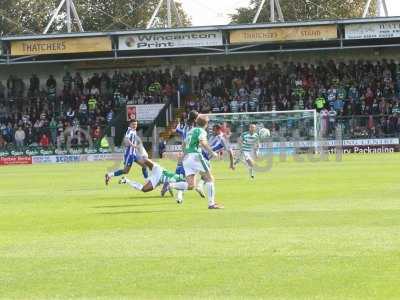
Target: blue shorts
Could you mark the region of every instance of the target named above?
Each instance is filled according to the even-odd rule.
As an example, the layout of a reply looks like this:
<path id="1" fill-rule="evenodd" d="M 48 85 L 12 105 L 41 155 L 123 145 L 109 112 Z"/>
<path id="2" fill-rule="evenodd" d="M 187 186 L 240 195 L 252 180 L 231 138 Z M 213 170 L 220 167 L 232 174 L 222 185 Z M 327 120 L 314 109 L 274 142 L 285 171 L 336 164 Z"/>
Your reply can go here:
<path id="1" fill-rule="evenodd" d="M 175 173 L 178 175 L 181 175 L 186 176 L 185 173 L 185 172 L 182 162 L 179 162 L 177 165 Z"/>
<path id="2" fill-rule="evenodd" d="M 131 167 L 133 163 L 137 161 L 137 156 L 134 154 L 126 154 L 124 157 L 124 166 L 126 166 Z"/>

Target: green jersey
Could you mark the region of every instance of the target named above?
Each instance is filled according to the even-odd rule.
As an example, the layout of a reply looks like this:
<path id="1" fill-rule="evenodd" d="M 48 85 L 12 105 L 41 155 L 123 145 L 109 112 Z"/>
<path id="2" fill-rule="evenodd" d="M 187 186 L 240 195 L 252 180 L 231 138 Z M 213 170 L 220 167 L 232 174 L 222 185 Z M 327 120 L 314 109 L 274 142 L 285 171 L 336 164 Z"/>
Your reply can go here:
<path id="1" fill-rule="evenodd" d="M 171 183 L 172 182 L 181 182 L 185 181 L 185 177 L 181 174 L 177 174 L 166 170 L 163 170 L 160 180 L 160 184 L 167 182 Z"/>
<path id="2" fill-rule="evenodd" d="M 186 137 L 185 140 L 185 147 L 184 152 L 185 154 L 192 153 L 201 153 L 202 151 L 201 147 L 200 146 L 200 141 L 203 140 L 207 140 L 207 133 L 204 129 L 199 127 L 195 127 L 188 132 Z"/>
<path id="3" fill-rule="evenodd" d="M 255 149 L 256 145 L 259 141 L 259 137 L 258 133 L 249 134 L 251 133 L 249 132 L 245 132 L 241 135 L 242 145 L 242 151 L 252 151 Z"/>

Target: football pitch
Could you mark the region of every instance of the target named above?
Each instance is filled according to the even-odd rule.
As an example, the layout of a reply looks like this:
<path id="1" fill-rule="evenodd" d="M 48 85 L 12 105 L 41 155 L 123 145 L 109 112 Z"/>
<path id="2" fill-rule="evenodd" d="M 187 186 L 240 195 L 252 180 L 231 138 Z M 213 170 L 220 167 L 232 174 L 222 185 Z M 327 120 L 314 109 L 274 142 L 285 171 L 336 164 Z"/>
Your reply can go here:
<path id="1" fill-rule="evenodd" d="M 225 210 L 208 210 L 206 201 L 193 192 L 186 193 L 184 205 L 178 205 L 172 197 L 160 198 L 158 190 L 144 195 L 118 183 L 115 177 L 107 188 L 102 180 L 106 170 L 113 162 L 5 167 L 0 167 L 0 298 L 15 299 L 68 299 L 72 298 L 121 299 L 126 298 L 149 299 L 192 299 L 196 298 L 229 299 L 261 298 L 270 299 L 400 299 L 400 155 L 396 154 L 346 155 L 341 162 L 335 162 L 333 158 L 327 162 L 276 162 L 270 171 L 257 174 L 255 180 L 248 179 L 247 171 L 242 165 L 234 172 L 228 169 L 226 162 L 214 162 L 213 169 L 216 177 L 217 201 L 225 205 Z M 144 181 L 136 166 L 129 176 Z M 174 170 L 174 161 L 160 161 L 163 166 Z"/>

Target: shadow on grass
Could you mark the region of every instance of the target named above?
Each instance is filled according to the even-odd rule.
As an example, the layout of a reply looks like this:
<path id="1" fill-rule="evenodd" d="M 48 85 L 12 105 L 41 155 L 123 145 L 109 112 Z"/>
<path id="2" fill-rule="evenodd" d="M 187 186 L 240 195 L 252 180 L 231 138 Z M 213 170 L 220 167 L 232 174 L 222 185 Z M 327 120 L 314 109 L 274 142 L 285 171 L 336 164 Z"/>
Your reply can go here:
<path id="1" fill-rule="evenodd" d="M 115 215 L 132 214 L 144 214 L 161 213 L 170 212 L 173 210 L 152 210 L 150 211 L 128 211 L 110 212 L 104 212 L 98 213 L 96 214 L 105 215 Z"/>
<path id="2" fill-rule="evenodd" d="M 116 208 L 133 207 L 150 206 L 157 206 L 162 205 L 173 204 L 173 202 L 159 202 L 157 203 L 147 203 L 129 204 L 123 204 L 113 205 L 95 206 L 91 208 L 95 208 L 98 209 L 105 208 Z"/>

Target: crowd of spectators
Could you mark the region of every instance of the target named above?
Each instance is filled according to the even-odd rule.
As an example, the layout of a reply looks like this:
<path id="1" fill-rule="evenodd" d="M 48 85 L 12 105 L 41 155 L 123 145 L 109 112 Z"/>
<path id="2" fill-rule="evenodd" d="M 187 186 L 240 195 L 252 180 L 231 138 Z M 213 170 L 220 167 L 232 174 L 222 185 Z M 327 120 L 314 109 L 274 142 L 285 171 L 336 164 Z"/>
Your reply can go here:
<path id="1" fill-rule="evenodd" d="M 247 68 L 227 65 L 213 68 L 202 68 L 198 75 L 193 78 L 192 92 L 186 104 L 188 110 L 195 109 L 203 113 L 301 110 L 306 109 L 317 109 L 321 116 L 325 128 L 333 128 L 340 121 L 350 135 L 379 136 L 396 133 L 400 133 L 400 74 L 398 77 L 398 64 L 393 60 L 370 61 L 363 60 L 340 62 L 330 60 L 318 62 L 314 64 L 289 62 L 260 64 L 256 66 L 252 65 Z"/>
<path id="2" fill-rule="evenodd" d="M 33 74 L 29 80 L 10 75 L 6 82 L 0 81 L 0 149 L 10 144 L 21 149 L 27 146 L 53 147 L 65 144 L 66 139 L 65 132 L 72 133 L 82 129 L 90 133 L 91 138 L 95 141 L 101 137 L 103 128 L 111 122 L 118 107 L 122 107 L 127 103 L 140 104 L 163 103 L 179 89 L 187 110 L 195 109 L 203 113 L 277 111 L 315 109 L 320 113 L 322 128 L 328 136 L 338 124 L 342 125 L 345 133 L 351 136 L 378 137 L 400 133 L 400 75 L 398 63 L 393 60 L 382 60 L 378 61 L 360 60 L 340 61 L 328 60 L 311 63 L 286 62 L 251 65 L 247 68 L 229 65 L 216 67 L 202 68 L 198 74 L 189 76 L 180 69 L 121 72 L 102 73 L 83 78 L 79 72 L 71 74 L 67 71 L 61 80 L 50 75 L 44 83 L 38 76 Z"/>
<path id="3" fill-rule="evenodd" d="M 119 107 L 123 107 L 126 103 L 137 104 L 165 103 L 168 97 L 173 95 L 178 87 L 188 80 L 182 71 L 176 70 L 134 72 L 121 72 L 116 69 L 111 76 L 106 73 L 99 74 L 95 73 L 88 78 L 83 78 L 78 71 L 73 75 L 68 72 L 59 81 L 51 74 L 44 83 L 34 73 L 27 82 L 10 74 L 7 82 L 0 82 L 0 148 L 4 148 L 8 145 L 15 146 L 21 149 L 27 146 L 56 147 L 65 145 L 67 138 L 64 133 L 73 134 L 82 129 L 89 133 L 91 138 L 96 141 L 101 137 L 103 128 L 110 123 Z M 82 135 L 80 141 L 88 143 L 86 135 Z"/>

